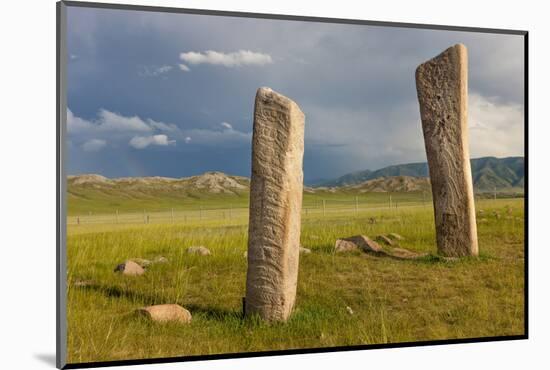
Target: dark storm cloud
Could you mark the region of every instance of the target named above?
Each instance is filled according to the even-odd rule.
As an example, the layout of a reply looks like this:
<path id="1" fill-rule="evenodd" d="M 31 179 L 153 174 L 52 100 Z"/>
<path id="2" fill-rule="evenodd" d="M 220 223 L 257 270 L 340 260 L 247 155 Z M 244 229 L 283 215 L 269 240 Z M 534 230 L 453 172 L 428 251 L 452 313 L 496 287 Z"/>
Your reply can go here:
<path id="1" fill-rule="evenodd" d="M 374 169 L 390 164 L 425 160 L 414 80 L 415 66 L 458 42 L 464 43 L 469 49 L 471 150 L 473 156 L 490 155 L 521 155 L 523 151 L 523 39 L 519 36 L 379 27 L 173 14 L 70 8 L 69 13 L 69 75 L 68 104 L 74 116 L 92 125 L 88 132 L 71 134 L 70 168 L 72 172 L 99 172 L 112 176 L 135 175 L 186 176 L 210 170 L 217 170 L 249 176 L 253 102 L 256 89 L 266 85 L 296 100 L 307 115 L 304 169 L 306 179 L 329 178 L 351 171 L 369 168 Z M 118 131 L 116 135 L 97 128 L 111 123 L 103 121 L 101 110 L 112 113 L 112 119 L 119 123 L 134 118 L 149 126 L 148 132 Z"/>

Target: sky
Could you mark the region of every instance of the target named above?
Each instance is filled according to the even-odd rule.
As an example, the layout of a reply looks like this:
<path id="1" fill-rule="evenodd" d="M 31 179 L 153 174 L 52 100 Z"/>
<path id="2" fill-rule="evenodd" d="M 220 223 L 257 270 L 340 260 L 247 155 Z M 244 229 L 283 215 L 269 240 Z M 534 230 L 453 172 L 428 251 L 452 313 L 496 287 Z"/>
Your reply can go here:
<path id="1" fill-rule="evenodd" d="M 305 132 L 304 177 L 306 183 L 337 177 L 350 172 L 426 160 L 414 75 L 416 67 L 456 43 L 466 44 L 469 56 L 469 125 L 471 157 L 493 156 L 499 157 L 524 155 L 524 48 L 522 35 L 511 35 L 311 22 L 68 7 L 67 92 L 68 172 L 72 174 L 95 173 L 110 177 L 143 176 L 187 177 L 210 171 L 221 171 L 233 175 L 250 176 L 254 97 L 257 89 L 266 86 L 294 100 L 306 115 Z"/>

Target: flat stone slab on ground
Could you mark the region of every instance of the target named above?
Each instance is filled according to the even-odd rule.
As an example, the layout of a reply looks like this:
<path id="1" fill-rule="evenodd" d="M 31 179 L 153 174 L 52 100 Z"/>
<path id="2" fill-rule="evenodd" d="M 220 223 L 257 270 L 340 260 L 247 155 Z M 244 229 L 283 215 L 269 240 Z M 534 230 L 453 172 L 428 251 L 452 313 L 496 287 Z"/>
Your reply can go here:
<path id="1" fill-rule="evenodd" d="M 211 255 L 211 253 L 209 249 L 203 246 L 192 246 L 186 249 L 188 254 L 192 254 L 204 256 Z"/>
<path id="2" fill-rule="evenodd" d="M 140 265 L 135 262 L 134 262 L 130 260 L 118 265 L 115 269 L 116 270 L 113 271 L 122 273 L 123 275 L 134 276 L 144 275 L 145 271 Z"/>
<path id="3" fill-rule="evenodd" d="M 369 255 L 380 257 L 388 257 L 398 259 L 414 259 L 423 257 L 427 255 L 426 253 L 418 253 L 402 248 L 388 246 L 384 249 L 377 243 L 365 235 L 358 235 L 350 237 L 336 240 L 335 249 L 336 252 L 347 252 L 360 250 Z"/>
<path id="4" fill-rule="evenodd" d="M 311 252 L 312 251 L 308 248 L 307 248 L 300 246 L 299 250 L 300 254 L 310 254 Z"/>
<path id="5" fill-rule="evenodd" d="M 140 308 L 136 311 L 142 315 L 154 322 L 169 322 L 190 323 L 192 318 L 191 313 L 186 309 L 176 304 L 164 304 L 160 305 L 156 305 Z"/>
<path id="6" fill-rule="evenodd" d="M 385 235 L 379 235 L 376 237 L 376 241 L 382 243 L 386 245 L 392 246 L 395 244 L 393 240 L 387 236 Z"/>
<path id="7" fill-rule="evenodd" d="M 400 241 L 405 239 L 404 238 L 404 237 L 396 233 L 390 233 L 386 235 L 391 239 Z"/>

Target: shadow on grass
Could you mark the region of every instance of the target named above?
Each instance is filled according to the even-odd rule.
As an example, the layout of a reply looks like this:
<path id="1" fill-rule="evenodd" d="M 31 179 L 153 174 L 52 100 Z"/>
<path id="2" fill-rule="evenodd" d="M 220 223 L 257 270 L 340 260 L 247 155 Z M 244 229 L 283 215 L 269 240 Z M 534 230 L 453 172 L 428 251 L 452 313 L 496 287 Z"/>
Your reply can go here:
<path id="1" fill-rule="evenodd" d="M 211 305 L 184 304 L 180 302 L 174 302 L 159 294 L 150 294 L 129 290 L 119 286 L 106 286 L 97 284 L 82 286 L 77 288 L 81 289 L 88 290 L 100 293 L 111 298 L 121 298 L 140 303 L 145 306 L 163 304 L 180 304 L 187 309 L 194 315 L 199 315 L 207 320 L 224 321 L 238 319 L 242 319 L 242 312 L 239 310 L 233 310 L 210 306 Z"/>

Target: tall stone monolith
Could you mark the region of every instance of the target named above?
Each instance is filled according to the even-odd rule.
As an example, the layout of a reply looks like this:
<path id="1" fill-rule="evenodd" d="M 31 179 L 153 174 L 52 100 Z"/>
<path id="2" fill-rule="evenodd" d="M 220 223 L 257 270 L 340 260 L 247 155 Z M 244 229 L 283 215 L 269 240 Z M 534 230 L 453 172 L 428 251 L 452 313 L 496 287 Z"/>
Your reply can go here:
<path id="1" fill-rule="evenodd" d="M 458 44 L 449 48 L 434 58 L 420 65 L 416 71 L 416 84 L 433 196 L 438 254 L 445 256 L 456 257 L 474 255 L 478 255 L 478 248 L 474 198 L 470 163 L 467 114 L 468 88 L 468 76 L 467 49 L 463 44 Z"/>
<path id="2" fill-rule="evenodd" d="M 250 188 L 250 205 L 248 251 L 248 265 L 245 304 L 245 315 L 258 315 L 263 319 L 269 321 L 286 321 L 291 312 L 295 301 L 298 274 L 303 180 L 304 124 L 305 116 L 295 102 L 267 88 L 261 88 L 256 92 L 252 146 L 252 172 Z"/>

